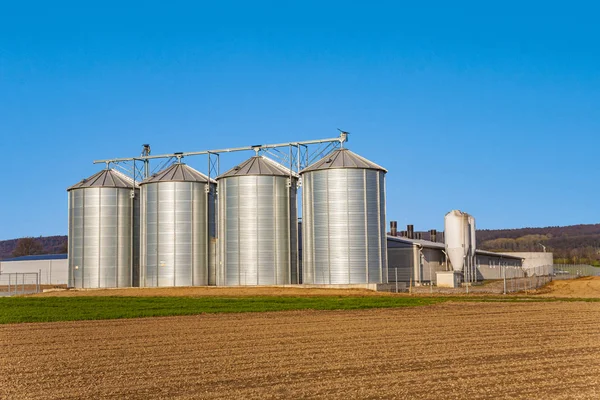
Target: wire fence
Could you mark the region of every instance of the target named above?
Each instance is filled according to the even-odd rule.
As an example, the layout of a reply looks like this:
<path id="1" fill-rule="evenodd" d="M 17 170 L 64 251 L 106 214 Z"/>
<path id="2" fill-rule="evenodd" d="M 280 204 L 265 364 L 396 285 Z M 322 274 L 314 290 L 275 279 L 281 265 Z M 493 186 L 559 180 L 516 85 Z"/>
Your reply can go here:
<path id="1" fill-rule="evenodd" d="M 579 277 L 590 276 L 600 276 L 600 267 L 596 267 L 584 264 L 554 264 L 554 279 L 574 279 Z"/>
<path id="2" fill-rule="evenodd" d="M 0 273 L 0 297 L 39 293 L 40 291 L 39 273 Z"/>
<path id="3" fill-rule="evenodd" d="M 389 268 L 388 283 L 385 290 L 398 293 L 403 292 L 426 294 L 456 294 L 467 293 L 502 294 L 533 291 L 546 285 L 553 280 L 562 279 L 574 279 L 587 276 L 600 276 L 600 268 L 587 265 L 575 265 L 555 264 L 528 268 L 509 266 L 501 266 L 478 268 L 478 283 L 471 283 L 457 282 L 455 287 L 440 287 L 435 280 L 420 282 L 415 282 L 410 275 L 407 268 Z"/>

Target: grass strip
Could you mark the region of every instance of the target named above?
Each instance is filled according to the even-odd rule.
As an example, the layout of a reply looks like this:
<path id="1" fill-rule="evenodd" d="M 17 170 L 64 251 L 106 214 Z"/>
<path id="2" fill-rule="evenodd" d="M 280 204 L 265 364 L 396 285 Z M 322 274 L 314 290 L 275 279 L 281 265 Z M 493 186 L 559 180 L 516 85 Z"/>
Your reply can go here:
<path id="1" fill-rule="evenodd" d="M 451 301 L 458 302 L 542 302 L 565 301 L 600 301 L 600 299 L 563 299 L 551 298 L 482 296 L 472 297 L 443 297 L 437 296 L 391 297 L 291 297 L 259 296 L 234 298 L 228 297 L 16 297 L 0 298 L 0 324 L 35 322 L 46 322 L 113 319 L 167 316 L 195 315 L 206 313 L 233 313 L 300 310 L 347 310 L 425 306 Z"/>
<path id="2" fill-rule="evenodd" d="M 0 298 L 0 324 L 32 322 L 44 322 L 90 320 L 168 316 L 192 315 L 206 313 L 232 313 L 300 310 L 343 310 L 421 306 L 439 303 L 447 300 L 442 298 L 394 297 L 241 297 L 237 298 L 215 297 L 52 297 L 43 298 L 27 297 L 12 297 L 10 298 Z"/>

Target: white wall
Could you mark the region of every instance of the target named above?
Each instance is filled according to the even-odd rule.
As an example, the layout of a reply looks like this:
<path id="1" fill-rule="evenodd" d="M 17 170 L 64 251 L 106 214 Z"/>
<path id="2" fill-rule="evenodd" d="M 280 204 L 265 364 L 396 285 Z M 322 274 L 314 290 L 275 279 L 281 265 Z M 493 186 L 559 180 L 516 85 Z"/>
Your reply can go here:
<path id="1" fill-rule="evenodd" d="M 523 268 L 533 268 L 545 266 L 549 266 L 553 265 L 553 253 L 549 252 L 506 252 L 505 254 L 523 258 Z"/>
<path id="2" fill-rule="evenodd" d="M 21 273 L 30 272 L 38 273 L 41 269 L 40 284 L 57 285 L 68 284 L 68 259 L 59 259 L 57 260 L 39 260 L 17 261 L 4 261 L 0 262 L 0 273 L 13 273 L 17 272 Z"/>

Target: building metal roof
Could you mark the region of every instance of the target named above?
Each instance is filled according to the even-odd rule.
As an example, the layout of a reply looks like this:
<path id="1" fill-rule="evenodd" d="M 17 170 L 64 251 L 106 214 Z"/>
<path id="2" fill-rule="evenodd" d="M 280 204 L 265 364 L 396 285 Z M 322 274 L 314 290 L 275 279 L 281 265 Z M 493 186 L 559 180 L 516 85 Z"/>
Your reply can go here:
<path id="1" fill-rule="evenodd" d="M 426 248 L 445 250 L 445 244 L 440 242 L 433 242 L 425 240 L 415 239 L 411 239 L 404 237 L 397 237 L 388 235 L 386 239 L 402 243 L 415 245 L 420 246 Z M 524 258 L 520 257 L 506 254 L 476 249 L 476 255 L 484 255 L 496 257 L 501 258 L 506 258 L 522 260 Z"/>
<path id="2" fill-rule="evenodd" d="M 217 180 L 228 177 L 247 176 L 281 176 L 288 177 L 291 175 L 297 178 L 297 174 L 289 169 L 278 163 L 264 156 L 254 156 L 242 163 L 217 177 Z"/>
<path id="3" fill-rule="evenodd" d="M 307 167 L 300 172 L 302 174 L 306 172 L 310 172 L 319 170 L 338 169 L 368 169 L 379 170 L 387 173 L 386 169 L 349 150 L 344 148 L 343 148 L 332 151 L 332 153 Z"/>
<path id="4" fill-rule="evenodd" d="M 423 246 L 421 247 L 428 248 L 441 249 L 445 249 L 445 244 L 440 242 L 434 242 L 426 240 L 418 239 L 411 239 L 404 237 L 402 237 L 387 235 L 388 240 L 396 241 L 402 243 Z"/>
<path id="5" fill-rule="evenodd" d="M 476 255 L 484 255 L 496 257 L 501 258 L 506 258 L 513 259 L 522 260 L 525 258 L 512 255 L 509 255 L 504 253 L 500 253 L 476 249 Z"/>
<path id="6" fill-rule="evenodd" d="M 163 182 L 190 182 L 209 183 L 209 177 L 202 173 L 183 163 L 175 163 L 167 168 L 149 177 L 140 183 L 140 185 Z M 210 179 L 211 183 L 215 180 Z"/>
<path id="7" fill-rule="evenodd" d="M 2 260 L 2 262 L 13 261 L 34 261 L 55 260 L 59 260 L 68 259 L 68 254 L 42 254 L 40 255 L 32 255 L 16 257 Z"/>
<path id="8" fill-rule="evenodd" d="M 138 184 L 133 179 L 118 171 L 113 169 L 105 169 L 87 178 L 68 188 L 67 191 L 76 189 L 91 188 L 132 188 L 132 186 L 138 187 Z"/>

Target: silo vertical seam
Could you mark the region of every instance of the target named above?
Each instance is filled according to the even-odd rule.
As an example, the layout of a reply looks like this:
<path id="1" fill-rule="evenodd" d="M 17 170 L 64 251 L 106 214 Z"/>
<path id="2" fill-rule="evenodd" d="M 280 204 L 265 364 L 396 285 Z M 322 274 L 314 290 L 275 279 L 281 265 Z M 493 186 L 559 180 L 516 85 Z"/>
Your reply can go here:
<path id="1" fill-rule="evenodd" d="M 100 287 L 101 276 L 101 258 L 102 240 L 101 236 L 102 230 L 102 193 L 102 189 L 98 187 L 98 216 L 97 214 L 98 222 L 98 254 L 97 258 L 98 268 L 98 286 L 96 287 Z"/>
<path id="2" fill-rule="evenodd" d="M 241 287 L 241 258 L 239 254 L 241 249 L 241 233 L 240 204 L 240 184 L 239 180 L 242 178 L 236 178 L 237 188 L 237 205 L 236 203 L 237 211 L 237 217 L 238 221 L 237 225 L 238 255 L 237 263 L 238 277 L 238 281 L 237 285 Z"/>
<path id="3" fill-rule="evenodd" d="M 347 253 L 347 257 L 348 267 L 347 265 L 348 273 L 348 284 L 352 284 L 352 265 L 350 261 L 350 249 L 351 245 L 350 240 L 351 242 L 350 231 L 350 209 L 349 186 L 349 181 L 348 183 L 349 176 L 348 169 L 346 169 L 345 172 L 346 194 L 345 198 L 346 202 L 346 207 L 347 213 L 346 218 L 346 225 L 347 237 L 345 241 L 345 245 Z"/>
<path id="4" fill-rule="evenodd" d="M 85 218 L 86 214 L 85 211 L 85 207 L 86 189 L 81 189 L 83 190 L 82 213 L 82 241 L 81 239 L 82 246 L 81 273 L 80 271 L 81 279 L 81 286 L 83 289 L 84 285 L 85 255 Z"/>
<path id="5" fill-rule="evenodd" d="M 287 196 L 283 199 L 287 206 L 286 209 L 286 219 L 287 223 L 286 236 L 284 243 L 288 242 L 287 243 L 288 249 L 287 253 L 288 257 L 288 266 L 287 270 L 288 272 L 288 276 L 287 283 L 292 285 L 292 236 L 291 232 L 292 226 L 291 220 L 292 216 L 292 212 L 291 208 L 292 206 L 291 202 L 292 194 L 292 178 L 290 173 L 289 181 L 289 185 L 286 192 Z"/>
<path id="6" fill-rule="evenodd" d="M 366 244 L 365 251 L 367 278 L 367 284 L 369 281 L 369 248 L 370 250 L 369 243 L 368 222 L 367 199 L 367 173 L 366 175 L 367 170 L 363 169 L 363 200 L 364 222 L 365 226 L 364 227 L 365 238 Z"/>
<path id="7" fill-rule="evenodd" d="M 173 182 L 172 184 L 173 198 L 172 202 L 173 206 L 173 232 L 174 230 L 173 239 L 173 286 L 177 286 L 177 265 L 176 258 L 177 250 L 176 252 L 177 240 L 177 224 L 176 215 L 177 207 L 176 194 L 177 182 Z"/>
<path id="8" fill-rule="evenodd" d="M 380 188 L 379 175 L 377 175 L 377 200 L 378 222 L 378 250 L 379 262 L 379 276 L 381 282 L 382 274 L 382 264 L 381 243 L 381 238 L 382 240 L 381 233 L 381 200 L 380 195 L 381 197 Z"/>
<path id="9" fill-rule="evenodd" d="M 222 202 L 220 199 L 221 196 L 225 191 L 224 187 L 222 187 L 222 181 L 217 182 L 217 192 L 219 197 L 218 202 L 216 205 L 218 208 L 217 213 L 218 223 L 218 227 L 217 250 L 219 254 L 218 262 L 215 266 L 215 286 L 224 285 L 224 283 L 221 276 L 223 268 L 222 266 L 225 261 L 225 256 L 223 250 L 223 240 L 226 236 L 225 228 L 222 223 Z"/>
<path id="10" fill-rule="evenodd" d="M 73 207 L 71 198 L 72 196 L 72 192 L 68 192 L 68 208 L 69 212 L 68 219 L 68 226 L 67 249 L 67 254 L 70 254 L 71 254 L 71 258 L 69 259 L 68 255 L 67 255 L 68 259 L 67 264 L 68 262 L 68 274 L 69 272 L 68 281 L 68 287 L 74 287 L 73 282 L 71 282 L 73 275 L 73 269 L 72 265 L 74 257 L 73 258 L 74 253 L 72 250 L 72 239 L 69 238 L 74 238 L 72 231 L 73 220 L 74 218 L 74 214 L 72 211 Z"/>
<path id="11" fill-rule="evenodd" d="M 118 277 L 119 271 L 119 246 L 120 242 L 119 237 L 120 237 L 119 232 L 119 193 L 118 189 L 115 188 L 116 202 L 116 223 L 117 235 L 116 240 L 115 263 L 115 274 L 116 276 L 115 287 L 119 287 L 119 281 Z"/>
<path id="12" fill-rule="evenodd" d="M 256 284 L 259 285 L 260 281 L 260 270 L 259 266 L 260 264 L 259 255 L 260 251 L 259 242 L 259 238 L 256 234 Z M 255 176 L 255 190 L 256 208 L 257 206 L 256 213 L 256 228 L 258 231 L 259 225 L 259 216 L 258 207 L 259 197 L 258 176 Z"/>
<path id="13" fill-rule="evenodd" d="M 328 283 L 331 284 L 331 250 L 330 227 L 330 215 L 329 192 L 329 170 L 326 173 L 326 195 L 327 217 L 327 227 L 328 249 L 328 260 L 327 258 L 328 263 L 329 281 Z"/>
<path id="14" fill-rule="evenodd" d="M 380 228 L 384 230 L 384 239 L 382 242 L 383 247 L 381 251 L 384 260 L 383 264 L 385 280 L 383 280 L 383 275 L 381 283 L 388 283 L 389 277 L 389 270 L 387 250 L 387 236 L 385 232 L 385 228 L 387 219 L 387 209 L 386 192 L 387 194 L 386 187 L 386 177 L 384 172 L 379 171 L 379 174 L 382 176 L 384 185 L 383 186 L 384 217 L 383 226 Z"/>
<path id="15" fill-rule="evenodd" d="M 218 182 L 219 188 L 219 200 L 218 204 L 219 208 L 219 215 L 220 225 L 219 229 L 223 229 L 223 234 L 218 239 L 220 251 L 222 252 L 222 259 L 219 266 L 220 282 L 223 285 L 227 285 L 227 279 L 225 271 L 227 267 L 228 259 L 226 252 L 226 245 L 225 241 L 229 234 L 224 219 L 225 209 L 227 205 L 227 189 L 225 185 L 223 180 Z M 219 186 L 224 185 L 222 188 Z M 223 200 L 220 200 L 222 196 Z"/>
<path id="16" fill-rule="evenodd" d="M 146 231 L 147 218 L 145 214 L 146 210 L 145 203 L 145 188 L 141 187 L 140 190 L 140 238 L 139 240 L 140 244 L 139 277 L 139 287 L 146 287 L 146 269 L 147 263 L 146 259 L 147 251 L 145 238 L 147 230 Z"/>
<path id="17" fill-rule="evenodd" d="M 277 234 L 277 225 L 279 213 L 277 212 L 278 208 L 278 203 L 279 203 L 277 194 L 276 185 L 276 177 L 274 176 L 270 179 L 272 179 L 272 189 L 273 191 L 275 215 L 273 219 L 273 233 L 275 241 L 275 245 L 273 253 L 274 253 L 273 265 L 275 282 L 276 286 L 279 283 L 278 278 L 278 271 L 279 265 L 278 261 L 279 251 L 279 238 Z"/>
<path id="18" fill-rule="evenodd" d="M 208 285 L 209 275 L 209 271 L 210 255 L 209 251 L 210 245 L 210 225 L 209 220 L 210 218 L 209 213 L 210 189 L 210 176 L 208 179 L 205 189 L 206 194 L 205 197 L 205 227 L 206 225 L 205 236 L 206 236 L 204 241 L 205 243 L 205 267 L 204 269 L 206 282 Z M 190 185 L 194 185 L 191 182 Z M 192 280 L 192 285 L 194 284 Z"/>
<path id="19" fill-rule="evenodd" d="M 295 183 L 293 201 L 295 205 L 295 220 L 291 221 L 292 225 L 292 229 L 294 229 L 296 233 L 295 238 L 295 256 L 296 280 L 296 284 L 300 284 L 300 271 L 299 252 L 299 248 L 300 244 L 299 244 L 298 219 L 298 198 L 297 194 L 298 188 L 298 180 Z M 293 207 L 293 204 L 289 205 Z M 292 202 L 292 200 L 289 201 Z"/>
<path id="20" fill-rule="evenodd" d="M 159 268 L 160 264 L 159 255 L 159 231 L 160 209 L 160 188 L 157 183 L 155 187 L 156 189 L 156 243 L 156 261 L 155 266 L 156 274 L 155 272 L 156 280 L 156 287 L 160 286 L 159 285 Z"/>
<path id="21" fill-rule="evenodd" d="M 194 280 L 195 276 L 194 272 L 196 265 L 195 260 L 196 252 L 194 238 L 195 238 L 194 231 L 195 233 L 194 205 L 195 207 L 194 198 L 195 200 L 194 193 L 194 186 L 190 181 L 190 188 L 189 186 L 190 194 L 190 205 L 189 203 L 190 211 L 190 247 L 191 259 L 190 268 L 191 286 L 196 285 Z"/>
<path id="22" fill-rule="evenodd" d="M 311 257 L 312 279 L 312 284 L 316 283 L 316 270 L 315 247 L 315 226 L 314 221 L 315 217 L 314 208 L 314 178 L 310 174 L 310 181 L 311 189 L 310 194 L 311 200 L 310 205 L 311 203 L 311 216 L 312 220 L 310 225 L 312 233 L 311 238 Z"/>

